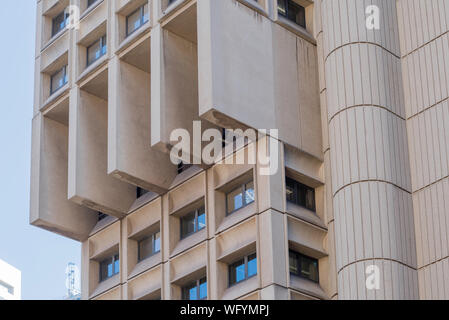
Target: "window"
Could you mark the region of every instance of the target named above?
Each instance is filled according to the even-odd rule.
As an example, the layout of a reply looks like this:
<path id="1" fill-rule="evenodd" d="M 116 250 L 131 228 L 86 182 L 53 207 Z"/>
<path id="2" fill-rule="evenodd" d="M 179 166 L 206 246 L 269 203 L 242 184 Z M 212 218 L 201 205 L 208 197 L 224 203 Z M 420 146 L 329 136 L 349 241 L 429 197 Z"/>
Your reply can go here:
<path id="1" fill-rule="evenodd" d="M 318 283 L 319 281 L 318 260 L 301 254 L 290 250 L 289 255 L 290 273 L 292 274 Z"/>
<path id="2" fill-rule="evenodd" d="M 127 16 L 126 21 L 126 32 L 127 36 L 128 36 L 138 29 L 149 20 L 148 8 L 148 4 L 145 4 L 129 15 Z"/>
<path id="3" fill-rule="evenodd" d="M 159 252 L 161 248 L 160 243 L 160 232 L 158 231 L 150 236 L 143 239 L 138 242 L 138 262 L 142 261 Z"/>
<path id="4" fill-rule="evenodd" d="M 117 254 L 104 260 L 100 262 L 100 282 L 104 281 L 110 278 L 119 273 L 120 269 L 120 264 L 119 255 Z"/>
<path id="5" fill-rule="evenodd" d="M 188 164 L 183 162 L 181 162 L 178 164 L 177 173 L 180 174 L 184 172 L 188 169 L 192 167 L 193 166 L 192 164 Z"/>
<path id="6" fill-rule="evenodd" d="M 287 201 L 295 204 L 305 208 L 314 212 L 316 212 L 315 195 L 315 190 L 312 188 L 298 182 L 288 177 L 286 179 L 286 195 Z"/>
<path id="7" fill-rule="evenodd" d="M 87 0 L 87 8 L 88 8 L 96 2 L 98 1 L 96 0 Z"/>
<path id="8" fill-rule="evenodd" d="M 205 228 L 206 226 L 206 220 L 205 207 L 203 206 L 198 209 L 194 211 L 189 213 L 181 218 L 181 240 Z"/>
<path id="9" fill-rule="evenodd" d="M 55 17 L 53 18 L 52 23 L 52 36 L 54 36 L 66 27 L 67 23 L 69 19 L 69 12 L 65 10 L 59 14 Z"/>
<path id="10" fill-rule="evenodd" d="M 229 286 L 231 286 L 246 280 L 256 275 L 257 275 L 257 256 L 255 253 L 241 259 L 234 263 L 229 266 Z"/>
<path id="11" fill-rule="evenodd" d="M 278 10 L 279 14 L 299 25 L 304 28 L 306 28 L 306 17 L 305 8 L 298 4 L 292 0 L 278 0 Z"/>
<path id="12" fill-rule="evenodd" d="M 182 299 L 185 300 L 203 300 L 207 299 L 207 281 L 206 277 L 203 278 L 194 282 L 189 285 L 182 288 Z"/>
<path id="13" fill-rule="evenodd" d="M 254 187 L 254 183 L 255 182 L 251 181 L 233 190 L 226 195 L 226 204 L 227 216 L 242 208 L 254 202 L 255 200 Z"/>
<path id="14" fill-rule="evenodd" d="M 57 90 L 64 86 L 68 82 L 68 78 L 67 65 L 61 68 L 61 69 L 51 76 L 50 93 L 51 94 L 55 93 Z"/>
<path id="15" fill-rule="evenodd" d="M 92 63 L 96 61 L 101 57 L 106 54 L 107 50 L 106 35 L 96 41 L 91 45 L 87 48 L 87 66 L 91 65 Z"/>
<path id="16" fill-rule="evenodd" d="M 137 199 L 148 193 L 150 192 L 142 188 L 138 187 L 136 189 L 136 195 Z"/>
<path id="17" fill-rule="evenodd" d="M 98 221 L 101 221 L 108 217 L 108 215 L 101 212 L 98 212 Z"/>

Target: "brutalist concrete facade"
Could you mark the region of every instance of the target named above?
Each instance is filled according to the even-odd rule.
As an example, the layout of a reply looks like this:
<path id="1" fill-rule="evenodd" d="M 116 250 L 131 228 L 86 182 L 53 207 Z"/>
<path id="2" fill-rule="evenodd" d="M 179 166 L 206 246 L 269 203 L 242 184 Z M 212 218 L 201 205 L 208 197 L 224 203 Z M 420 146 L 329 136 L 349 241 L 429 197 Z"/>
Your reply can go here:
<path id="1" fill-rule="evenodd" d="M 30 223 L 82 242 L 82 299 L 183 299 L 182 288 L 193 281 L 207 278 L 207 299 L 449 299 L 448 257 L 449 253 L 449 179 L 449 113 L 447 100 L 449 92 L 449 4 L 444 0 L 291 0 L 304 8 L 305 25 L 300 26 L 278 13 L 278 0 L 152 0 L 39 0 L 37 16 L 36 81 L 34 107 Z M 202 129 L 279 129 L 278 137 L 263 137 L 223 156 L 226 160 L 238 158 L 254 146 L 277 146 L 279 169 L 272 175 L 260 174 L 265 163 L 231 165 L 223 163 L 195 165 L 181 172 L 170 159 L 170 151 L 177 146 L 169 137 L 174 129 L 182 128 L 194 135 L 193 121 L 199 121 Z M 315 189 L 316 213 L 286 201 L 286 177 Z M 319 282 L 315 282 L 290 274 L 289 249 L 318 260 Z M 227 216 L 226 194 L 247 181 L 254 182 L 254 202 Z M 230 287 L 228 268 L 238 259 L 256 253 L 257 275 Z M 204 206 L 206 214 L 206 227 L 188 238 L 180 237 L 181 218 L 191 211 Z M 145 260 L 139 261 L 139 240 L 160 232 L 160 250 Z M 101 282 L 100 263 L 110 256 L 119 257 L 116 274 Z M 53 22 L 66 8 L 78 23 L 54 32 Z M 127 29 L 129 18 L 134 12 L 143 12 L 139 27 L 131 33 Z M 93 43 L 105 48 L 92 64 L 87 62 Z M 66 77 L 54 91 L 54 80 L 58 70 L 65 70 Z M 370 270 L 378 270 L 378 287 L 370 288 Z M 366 27 L 369 17 L 378 18 L 379 28 Z M 150 192 L 136 197 L 136 187 Z M 99 220 L 98 211 L 108 216 Z"/>

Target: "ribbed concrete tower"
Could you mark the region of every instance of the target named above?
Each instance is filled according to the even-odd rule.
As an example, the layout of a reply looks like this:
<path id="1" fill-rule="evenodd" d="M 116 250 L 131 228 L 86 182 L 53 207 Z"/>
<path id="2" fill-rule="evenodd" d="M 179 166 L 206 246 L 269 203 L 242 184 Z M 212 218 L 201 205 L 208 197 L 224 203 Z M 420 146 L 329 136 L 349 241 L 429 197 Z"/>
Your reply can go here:
<path id="1" fill-rule="evenodd" d="M 395 1 L 375 1 L 369 2 L 379 7 L 381 28 L 377 30 L 368 30 L 365 22 L 366 18 L 365 11 L 369 1 L 340 1 L 326 0 L 321 2 L 322 34 L 320 44 L 324 65 L 323 98 L 327 107 L 327 118 L 329 137 L 329 152 L 332 180 L 332 191 L 335 225 L 335 239 L 339 298 L 348 299 L 384 298 L 391 299 L 417 298 L 416 250 L 414 240 L 414 230 L 406 123 L 401 74 L 401 61 Z M 381 271 L 380 290 L 367 290 L 365 285 L 366 269 L 370 265 L 377 265 Z"/>

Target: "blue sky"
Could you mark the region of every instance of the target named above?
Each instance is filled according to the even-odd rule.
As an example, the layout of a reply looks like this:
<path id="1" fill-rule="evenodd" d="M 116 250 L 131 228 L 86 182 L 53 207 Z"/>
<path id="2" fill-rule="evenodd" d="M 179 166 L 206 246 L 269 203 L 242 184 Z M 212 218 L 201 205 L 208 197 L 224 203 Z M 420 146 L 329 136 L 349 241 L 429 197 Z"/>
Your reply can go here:
<path id="1" fill-rule="evenodd" d="M 0 10 L 0 33 L 2 46 L 0 52 L 0 165 L 1 172 L 0 191 L 0 258 L 11 264 L 22 271 L 22 299 L 60 299 L 66 294 L 65 281 L 65 269 L 68 262 L 73 262 L 80 266 L 80 244 L 76 242 L 29 225 L 29 192 L 31 125 L 33 105 L 34 77 L 36 0 L 2 1 L 2 10 Z M 10 13 L 20 13 L 20 24 L 18 24 L 17 15 Z"/>

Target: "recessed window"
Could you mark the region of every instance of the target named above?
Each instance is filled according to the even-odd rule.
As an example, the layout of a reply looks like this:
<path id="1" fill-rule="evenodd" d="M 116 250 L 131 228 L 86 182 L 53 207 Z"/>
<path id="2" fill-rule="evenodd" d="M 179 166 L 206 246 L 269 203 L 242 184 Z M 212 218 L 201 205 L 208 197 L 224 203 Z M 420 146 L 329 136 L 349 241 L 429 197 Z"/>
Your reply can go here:
<path id="1" fill-rule="evenodd" d="M 204 278 L 203 278 L 192 283 L 182 288 L 182 299 L 185 300 L 203 300 L 207 299 L 207 280 L 205 276 Z"/>
<path id="2" fill-rule="evenodd" d="M 87 66 L 91 65 L 92 63 L 96 61 L 104 55 L 106 54 L 107 50 L 106 35 L 96 41 L 87 48 Z"/>
<path id="3" fill-rule="evenodd" d="M 58 33 L 65 28 L 69 20 L 69 12 L 66 10 L 65 10 L 52 19 L 52 36 L 54 36 Z"/>
<path id="4" fill-rule="evenodd" d="M 206 226 L 206 218 L 205 207 L 203 206 L 198 209 L 194 211 L 189 213 L 181 218 L 181 240 L 205 228 Z"/>
<path id="5" fill-rule="evenodd" d="M 301 254 L 290 250 L 289 255 L 290 272 L 291 274 L 319 283 L 319 277 L 318 260 Z"/>
<path id="6" fill-rule="evenodd" d="M 160 237 L 160 233 L 159 231 L 143 239 L 138 242 L 138 260 L 139 262 L 144 260 L 157 253 L 160 252 L 161 248 Z"/>
<path id="7" fill-rule="evenodd" d="M 126 28 L 127 36 L 128 36 L 138 29 L 147 22 L 148 22 L 149 18 L 148 9 L 148 4 L 145 4 L 129 15 L 127 16 L 126 21 Z"/>
<path id="8" fill-rule="evenodd" d="M 100 262 L 100 282 L 104 281 L 118 274 L 120 270 L 120 264 L 119 255 L 117 254 Z"/>
<path id="9" fill-rule="evenodd" d="M 51 76 L 50 94 L 54 93 L 66 84 L 67 84 L 68 80 L 67 65 L 61 68 L 61 69 Z"/>
<path id="10" fill-rule="evenodd" d="M 306 28 L 306 17 L 305 8 L 294 1 L 292 0 L 278 0 L 278 13 L 288 19 L 288 20 L 292 21 L 297 24 L 304 28 Z"/>
<path id="11" fill-rule="evenodd" d="M 286 195 L 287 201 L 295 204 L 305 208 L 314 212 L 316 212 L 315 195 L 315 191 L 314 189 L 296 181 L 288 177 L 286 179 Z"/>
<path id="12" fill-rule="evenodd" d="M 250 182 L 244 184 L 233 190 L 226 195 L 226 204 L 227 216 L 242 208 L 254 202 L 255 201 L 254 182 L 250 180 Z"/>
<path id="13" fill-rule="evenodd" d="M 229 285 L 231 286 L 246 280 L 256 275 L 257 275 L 257 255 L 254 253 L 239 260 L 229 266 Z"/>

